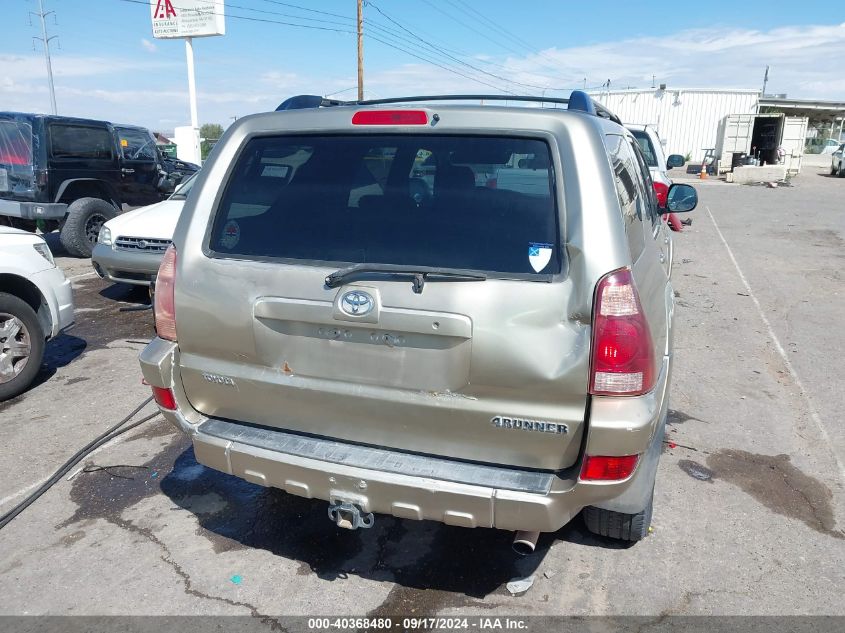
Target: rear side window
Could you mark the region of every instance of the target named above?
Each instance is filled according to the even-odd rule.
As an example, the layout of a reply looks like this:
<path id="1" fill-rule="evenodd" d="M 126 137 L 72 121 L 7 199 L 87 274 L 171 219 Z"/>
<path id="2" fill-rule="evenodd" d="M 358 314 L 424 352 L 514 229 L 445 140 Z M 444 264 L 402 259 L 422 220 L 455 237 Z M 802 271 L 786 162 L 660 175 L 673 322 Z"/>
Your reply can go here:
<path id="1" fill-rule="evenodd" d="M 9 120 L 0 120 L 0 165 L 15 166 L 24 166 L 32 164 L 32 129 L 30 124 L 21 121 Z"/>
<path id="2" fill-rule="evenodd" d="M 644 248 L 644 236 L 643 221 L 646 216 L 641 181 L 637 174 L 636 158 L 625 137 L 617 135 L 607 135 L 607 144 L 613 170 L 616 189 L 624 222 L 626 234 L 632 261 L 637 261 Z"/>
<path id="3" fill-rule="evenodd" d="M 639 168 L 638 172 L 640 177 L 639 181 L 643 188 L 645 208 L 647 214 L 653 226 L 657 226 L 660 221 L 660 215 L 658 211 L 657 201 L 652 178 L 644 157 L 640 149 L 638 144 L 632 144 L 633 153 Z"/>
<path id="4" fill-rule="evenodd" d="M 558 226 L 549 146 L 541 140 L 499 137 L 411 135 L 343 135 L 334 136 L 286 136 L 252 139 L 245 147 L 228 182 L 212 226 L 210 248 L 221 256 L 286 259 L 337 264 L 382 263 L 484 271 L 509 276 L 551 274 L 561 272 Z M 514 167 L 520 159 L 541 166 L 542 174 L 529 186 L 497 187 L 496 173 Z"/>
<path id="5" fill-rule="evenodd" d="M 631 131 L 636 140 L 649 167 L 657 167 L 658 165 L 656 154 L 652 141 L 648 134 L 644 131 Z"/>
<path id="6" fill-rule="evenodd" d="M 52 157 L 60 159 L 89 159 L 112 160 L 114 155 L 112 137 L 108 129 L 75 125 L 53 124 L 50 127 L 50 144 Z"/>

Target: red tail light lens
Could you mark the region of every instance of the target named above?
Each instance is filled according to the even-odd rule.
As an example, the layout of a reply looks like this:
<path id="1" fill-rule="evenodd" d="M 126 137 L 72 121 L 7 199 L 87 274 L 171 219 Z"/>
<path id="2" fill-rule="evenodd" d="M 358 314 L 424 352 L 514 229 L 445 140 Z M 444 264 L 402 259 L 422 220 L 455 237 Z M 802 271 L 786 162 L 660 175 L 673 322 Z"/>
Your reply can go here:
<path id="1" fill-rule="evenodd" d="M 168 388 L 157 387 L 153 386 L 152 390 L 155 401 L 161 408 L 168 410 L 176 410 L 177 407 L 174 395 L 172 390 Z"/>
<path id="2" fill-rule="evenodd" d="M 595 395 L 640 395 L 652 390 L 655 380 L 655 359 L 650 331 L 642 309 L 630 270 L 626 268 L 615 271 L 603 277 L 597 286 L 594 310 L 592 361 L 590 381 L 590 392 Z"/>
<path id="3" fill-rule="evenodd" d="M 352 125 L 426 125 L 428 122 L 428 117 L 426 111 L 408 110 L 373 110 L 369 111 L 360 111 L 355 113 L 352 118 Z"/>
<path id="4" fill-rule="evenodd" d="M 157 335 L 161 338 L 172 341 L 177 341 L 175 317 L 175 298 L 174 291 L 176 275 L 177 252 L 172 244 L 166 251 L 156 277 L 154 302 L 155 322 Z"/>
<path id="5" fill-rule="evenodd" d="M 580 480 L 597 480 L 601 481 L 620 480 L 627 479 L 633 472 L 636 467 L 638 461 L 639 455 L 617 456 L 595 456 L 587 455 L 584 460 L 580 476 Z"/>
<path id="6" fill-rule="evenodd" d="M 669 186 L 664 183 L 660 182 L 653 182 L 653 185 L 659 207 L 662 209 L 666 208 L 668 199 Z"/>

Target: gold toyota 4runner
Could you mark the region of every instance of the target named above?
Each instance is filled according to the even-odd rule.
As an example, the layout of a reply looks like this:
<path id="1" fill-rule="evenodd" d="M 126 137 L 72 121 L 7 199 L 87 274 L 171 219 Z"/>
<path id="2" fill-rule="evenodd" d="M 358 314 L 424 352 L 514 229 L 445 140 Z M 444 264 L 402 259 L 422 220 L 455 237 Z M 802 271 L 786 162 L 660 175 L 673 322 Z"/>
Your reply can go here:
<path id="1" fill-rule="evenodd" d="M 578 91 L 549 109 L 466 104 L 504 97 L 436 96 L 342 103 L 304 96 L 286 101 L 278 111 L 238 119 L 219 142 L 189 197 L 157 277 L 155 300 L 156 337 L 140 355 L 141 367 L 166 418 L 191 437 L 198 462 L 260 485 L 327 501 L 329 518 L 346 528 L 371 527 L 376 514 L 517 531 L 521 552 L 532 550 L 538 533 L 556 531 L 583 509 L 587 527 L 598 534 L 633 541 L 647 534 L 669 395 L 672 354 L 673 298 L 669 239 L 661 221 L 648 168 L 635 139 L 612 114 Z M 669 210 L 690 211 L 698 201 L 693 187 L 675 184 L 669 192 Z"/>

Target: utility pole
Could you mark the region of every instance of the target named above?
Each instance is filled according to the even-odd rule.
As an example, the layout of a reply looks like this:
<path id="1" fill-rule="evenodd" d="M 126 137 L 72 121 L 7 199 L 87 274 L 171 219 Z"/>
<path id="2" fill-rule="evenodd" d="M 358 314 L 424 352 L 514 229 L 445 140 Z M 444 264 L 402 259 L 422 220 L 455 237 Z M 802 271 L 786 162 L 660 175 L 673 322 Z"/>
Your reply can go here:
<path id="1" fill-rule="evenodd" d="M 364 85 L 363 62 L 363 0 L 357 0 L 357 69 L 358 91 L 358 101 L 364 100 Z"/>
<path id="2" fill-rule="evenodd" d="M 58 36 L 52 36 L 48 37 L 45 18 L 51 14 L 55 15 L 54 11 L 44 12 L 43 0 L 38 0 L 39 7 L 39 11 L 36 15 L 40 18 L 42 37 L 34 36 L 34 39 L 42 42 L 44 51 L 48 78 L 51 107 L 51 111 L 53 115 L 57 115 L 57 110 L 53 78 L 49 45 L 50 41 Z"/>

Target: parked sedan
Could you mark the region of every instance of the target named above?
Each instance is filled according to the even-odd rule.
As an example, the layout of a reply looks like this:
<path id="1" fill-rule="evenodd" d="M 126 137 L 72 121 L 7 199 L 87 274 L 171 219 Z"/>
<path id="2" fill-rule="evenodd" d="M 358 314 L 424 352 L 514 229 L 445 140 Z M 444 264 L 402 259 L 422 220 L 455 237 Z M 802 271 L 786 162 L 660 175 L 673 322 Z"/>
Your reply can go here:
<path id="1" fill-rule="evenodd" d="M 838 148 L 832 155 L 830 171 L 831 175 L 837 175 L 840 177 L 845 177 L 845 144 L 841 144 Z"/>
<path id="2" fill-rule="evenodd" d="M 0 402 L 13 397 L 24 391 L 32 382 L 38 373 L 44 353 L 46 340 L 56 336 L 74 322 L 74 312 L 71 285 L 60 269 L 56 267 L 49 247 L 41 237 L 22 230 L 0 225 Z"/>
<path id="3" fill-rule="evenodd" d="M 125 213 L 105 223 L 100 233 L 98 243 L 92 252 L 92 266 L 99 276 L 114 282 L 149 286 L 155 277 L 165 251 L 171 242 L 173 233 L 186 199 L 196 178 L 195 174 L 187 180 L 165 201 Z"/>

